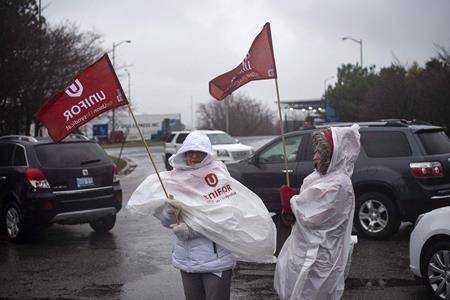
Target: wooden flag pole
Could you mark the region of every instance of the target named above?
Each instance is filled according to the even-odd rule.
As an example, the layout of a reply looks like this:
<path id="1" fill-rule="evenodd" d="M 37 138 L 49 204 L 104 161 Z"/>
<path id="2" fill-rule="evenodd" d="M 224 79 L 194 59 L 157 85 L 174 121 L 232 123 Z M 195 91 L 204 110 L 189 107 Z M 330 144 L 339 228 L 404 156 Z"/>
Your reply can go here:
<path id="1" fill-rule="evenodd" d="M 278 82 L 276 77 L 275 79 L 276 90 L 277 96 L 278 110 L 279 114 L 280 128 L 280 133 L 282 141 L 284 156 L 285 173 L 286 179 L 286 184 L 289 188 L 290 186 L 289 171 L 288 167 L 288 163 L 286 149 L 286 145 L 285 141 L 283 123 L 282 119 L 281 106 L 280 100 Z"/>
<path id="2" fill-rule="evenodd" d="M 122 142 L 118 158 L 117 157 L 116 165 L 119 166 L 119 162 L 120 162 L 124 146 L 125 142 L 126 144 L 126 140 L 128 136 L 128 135 L 124 138 L 126 139 Z"/>
<path id="3" fill-rule="evenodd" d="M 169 198 L 169 195 L 166 190 L 159 173 L 153 159 L 148 147 L 148 146 L 141 131 L 134 114 L 129 103 L 128 102 L 128 107 L 133 119 L 137 129 L 140 135 L 142 141 L 145 147 L 151 162 L 159 180 L 164 191 L 166 198 Z"/>

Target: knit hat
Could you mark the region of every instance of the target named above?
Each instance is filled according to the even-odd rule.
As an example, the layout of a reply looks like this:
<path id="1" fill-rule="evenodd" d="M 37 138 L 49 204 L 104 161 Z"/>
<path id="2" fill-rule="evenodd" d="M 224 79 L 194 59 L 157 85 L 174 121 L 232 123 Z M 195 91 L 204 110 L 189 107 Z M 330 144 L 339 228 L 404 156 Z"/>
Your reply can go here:
<path id="1" fill-rule="evenodd" d="M 334 145 L 333 147 L 333 145 L 332 132 L 330 128 L 323 130 L 324 137 L 325 136 L 330 147 L 330 160 L 331 160 L 333 152 Z"/>

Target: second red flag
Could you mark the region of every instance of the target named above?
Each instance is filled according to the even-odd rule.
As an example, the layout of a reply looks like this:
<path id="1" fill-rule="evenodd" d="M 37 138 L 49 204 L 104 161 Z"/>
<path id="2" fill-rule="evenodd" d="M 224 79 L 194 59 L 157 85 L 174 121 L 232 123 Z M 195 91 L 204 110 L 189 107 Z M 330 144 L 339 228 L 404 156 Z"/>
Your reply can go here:
<path id="1" fill-rule="evenodd" d="M 261 31 L 255 39 L 243 61 L 236 68 L 215 78 L 209 82 L 209 89 L 211 96 L 218 100 L 221 100 L 243 85 L 253 80 L 272 79 L 277 78 L 270 27 L 270 23 L 266 23 Z"/>

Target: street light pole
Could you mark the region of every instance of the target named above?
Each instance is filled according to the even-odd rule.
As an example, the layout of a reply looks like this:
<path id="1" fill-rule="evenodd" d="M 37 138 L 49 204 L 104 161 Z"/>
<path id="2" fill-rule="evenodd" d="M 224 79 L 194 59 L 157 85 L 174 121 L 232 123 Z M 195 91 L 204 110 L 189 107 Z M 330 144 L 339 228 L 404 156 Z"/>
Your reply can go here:
<path id="1" fill-rule="evenodd" d="M 115 48 L 124 43 L 131 43 L 131 41 L 129 40 L 124 40 L 118 43 L 114 43 L 113 41 L 112 54 L 112 63 L 114 70 L 115 68 Z M 115 130 L 115 107 L 112 111 L 112 128 L 111 132 L 114 132 Z"/>
<path id="2" fill-rule="evenodd" d="M 361 38 L 360 40 L 352 38 L 353 37 L 343 37 L 342 40 L 350 40 L 359 44 L 360 46 L 360 61 L 361 69 L 363 66 L 363 41 Z"/>

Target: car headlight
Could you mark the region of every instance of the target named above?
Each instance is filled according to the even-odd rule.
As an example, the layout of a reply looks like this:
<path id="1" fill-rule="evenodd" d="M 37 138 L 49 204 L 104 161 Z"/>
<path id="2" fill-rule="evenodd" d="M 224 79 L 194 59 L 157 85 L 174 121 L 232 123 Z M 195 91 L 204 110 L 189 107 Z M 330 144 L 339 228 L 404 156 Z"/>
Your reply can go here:
<path id="1" fill-rule="evenodd" d="M 226 150 L 217 150 L 216 153 L 217 151 L 217 155 L 218 157 L 229 156 L 229 152 Z"/>

